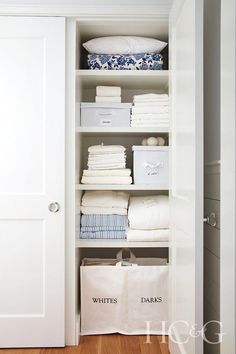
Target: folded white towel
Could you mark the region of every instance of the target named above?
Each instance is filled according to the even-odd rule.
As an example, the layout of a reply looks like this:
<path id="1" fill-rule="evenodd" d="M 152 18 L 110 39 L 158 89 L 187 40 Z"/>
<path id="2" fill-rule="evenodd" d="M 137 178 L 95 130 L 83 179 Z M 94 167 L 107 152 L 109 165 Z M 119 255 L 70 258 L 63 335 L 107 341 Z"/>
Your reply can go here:
<path id="1" fill-rule="evenodd" d="M 88 169 L 91 170 L 100 170 L 121 169 L 126 168 L 126 163 L 116 163 L 112 164 L 106 164 L 92 165 L 88 165 Z"/>
<path id="2" fill-rule="evenodd" d="M 123 160 L 127 157 L 126 156 L 124 153 L 118 154 L 119 153 L 115 154 L 89 154 L 88 158 L 89 158 L 90 161 L 100 161 L 119 160 Z"/>
<path id="3" fill-rule="evenodd" d="M 103 154 L 116 153 L 120 153 L 125 152 L 126 148 L 120 145 L 93 145 L 95 146 L 91 146 L 88 148 L 88 152 L 91 154 Z"/>
<path id="4" fill-rule="evenodd" d="M 130 229 L 131 228 L 127 229 L 127 241 L 138 241 L 136 242 L 143 241 L 157 241 L 162 242 L 169 241 L 169 229 L 148 230 L 142 230 Z"/>
<path id="5" fill-rule="evenodd" d="M 120 87 L 112 86 L 97 86 L 96 89 L 96 95 L 99 96 L 110 96 L 108 97 L 115 96 L 113 97 L 121 96 L 121 89 Z"/>
<path id="6" fill-rule="evenodd" d="M 136 102 L 142 102 L 152 100 L 166 100 L 170 97 L 166 94 L 159 94 L 149 93 L 151 94 L 147 94 L 135 95 L 133 97 L 133 101 Z"/>
<path id="7" fill-rule="evenodd" d="M 80 208 L 82 213 L 85 214 L 98 214 L 111 215 L 115 214 L 120 215 L 127 215 L 127 209 L 125 208 L 121 208 L 103 207 L 89 207 L 81 206 Z"/>
<path id="8" fill-rule="evenodd" d="M 129 193 L 121 191 L 86 191 L 83 196 L 82 199 L 82 206 L 99 207 L 105 207 L 110 206 L 108 207 L 128 208 L 129 194 Z"/>
<path id="9" fill-rule="evenodd" d="M 90 177 L 107 176 L 117 176 L 115 177 L 122 176 L 130 176 L 131 174 L 131 170 L 129 169 L 116 169 L 112 170 L 83 170 L 83 176 Z"/>
<path id="10" fill-rule="evenodd" d="M 109 102 L 114 103 L 112 102 L 117 103 L 121 103 L 121 97 L 119 96 L 110 96 L 112 97 L 106 96 L 95 96 L 95 102 L 100 103 L 104 103 L 108 102 L 111 103 Z"/>
<path id="11" fill-rule="evenodd" d="M 131 119 L 140 119 L 144 120 L 157 119 L 155 120 L 162 119 L 169 119 L 169 114 L 167 113 L 150 113 L 140 114 L 136 113 L 138 114 L 133 114 L 131 115 Z"/>
<path id="12" fill-rule="evenodd" d="M 169 106 L 169 100 L 162 99 L 164 100 L 153 100 L 140 102 L 135 101 L 134 104 L 135 107 L 148 107 L 146 106 L 153 107 L 164 107 Z"/>
<path id="13" fill-rule="evenodd" d="M 132 109 L 132 114 L 146 114 L 150 113 L 153 114 L 168 113 L 169 111 L 169 107 L 167 106 L 148 106 L 148 105 L 143 107 L 139 107 L 133 106 Z"/>
<path id="14" fill-rule="evenodd" d="M 169 228 L 169 200 L 168 196 L 160 195 L 149 196 L 130 197 L 130 203 L 129 207 L 128 216 L 130 228 L 134 229 L 143 230 L 154 230 L 158 229 Z"/>
<path id="15" fill-rule="evenodd" d="M 146 121 L 148 122 L 131 122 L 131 127 L 157 127 L 164 128 L 169 127 L 169 126 L 168 122 L 164 123 L 162 122 L 158 123 L 160 122 L 152 122 Z"/>
<path id="16" fill-rule="evenodd" d="M 83 176 L 81 182 L 81 183 L 86 184 L 103 184 L 124 185 L 128 185 L 132 183 L 132 178 L 129 176 L 107 176 L 89 177 Z"/>

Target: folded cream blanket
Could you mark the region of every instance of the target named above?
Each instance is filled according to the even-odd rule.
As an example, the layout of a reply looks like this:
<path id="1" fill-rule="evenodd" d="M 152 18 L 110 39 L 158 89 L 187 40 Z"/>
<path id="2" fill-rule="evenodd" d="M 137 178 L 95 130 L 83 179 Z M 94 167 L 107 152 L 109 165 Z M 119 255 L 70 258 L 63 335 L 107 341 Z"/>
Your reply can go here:
<path id="1" fill-rule="evenodd" d="M 169 228 L 169 200 L 168 196 L 160 195 L 153 195 L 155 196 L 150 196 L 130 197 L 130 203 L 129 207 L 128 216 L 130 228 L 134 229 L 143 230 L 152 230 Z"/>
<path id="2" fill-rule="evenodd" d="M 129 193 L 121 191 L 86 191 L 83 196 L 82 199 L 82 206 L 97 207 L 111 207 L 124 208 L 128 209 Z"/>
<path id="3" fill-rule="evenodd" d="M 112 86 L 97 86 L 96 89 L 96 95 L 99 96 L 121 96 L 121 89 L 120 87 Z"/>
<path id="4" fill-rule="evenodd" d="M 119 96 L 110 96 L 112 97 L 106 96 L 96 96 L 95 98 L 95 102 L 100 103 L 107 103 L 105 102 L 109 103 L 107 102 L 111 103 L 109 102 L 114 103 L 121 103 L 121 97 Z"/>
<path id="5" fill-rule="evenodd" d="M 168 241 L 169 239 L 169 229 L 148 230 L 139 230 L 127 228 L 127 241 L 163 241 L 161 242 Z"/>
<path id="6" fill-rule="evenodd" d="M 110 176 L 117 176 L 115 177 L 122 176 L 130 176 L 131 174 L 131 169 L 127 169 L 123 168 L 125 169 L 121 169 L 105 170 L 83 170 L 83 178 L 84 176 L 89 177 L 93 177 Z"/>
<path id="7" fill-rule="evenodd" d="M 125 208 L 121 208 L 103 207 L 91 207 L 81 206 L 81 212 L 84 214 L 96 214 L 111 215 L 115 214 L 120 215 L 127 215 L 127 209 Z"/>
<path id="8" fill-rule="evenodd" d="M 83 176 L 81 182 L 83 184 L 106 184 L 123 185 L 127 185 L 132 183 L 132 178 L 129 176 L 96 176 L 98 177 L 91 176 L 93 177 L 87 176 Z"/>
<path id="9" fill-rule="evenodd" d="M 148 106 L 148 104 L 145 106 L 138 107 L 134 106 L 132 108 L 132 114 L 138 114 L 157 113 L 157 114 L 162 113 L 168 113 L 169 111 L 169 107 L 167 106 Z"/>

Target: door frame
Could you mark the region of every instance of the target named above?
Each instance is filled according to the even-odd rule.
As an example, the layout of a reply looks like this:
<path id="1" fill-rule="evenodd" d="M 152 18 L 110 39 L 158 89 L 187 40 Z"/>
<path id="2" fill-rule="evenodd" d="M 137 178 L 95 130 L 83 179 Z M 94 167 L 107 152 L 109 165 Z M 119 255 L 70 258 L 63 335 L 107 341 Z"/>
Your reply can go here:
<path id="1" fill-rule="evenodd" d="M 236 194 L 236 145 L 235 141 L 236 137 L 236 125 L 235 120 L 236 106 L 235 102 L 236 88 L 235 90 L 236 80 L 235 56 L 236 47 L 235 43 L 236 39 L 236 29 L 235 12 L 236 8 L 234 0 L 221 1 L 221 181 L 220 186 L 221 192 L 221 243 L 220 247 L 221 257 L 220 282 L 220 316 L 222 324 L 221 332 L 224 333 L 221 345 L 221 354 L 235 354 L 235 313 L 236 309 L 235 304 L 236 291 L 235 290 L 236 282 L 235 278 L 236 256 L 236 223 L 235 216 Z"/>

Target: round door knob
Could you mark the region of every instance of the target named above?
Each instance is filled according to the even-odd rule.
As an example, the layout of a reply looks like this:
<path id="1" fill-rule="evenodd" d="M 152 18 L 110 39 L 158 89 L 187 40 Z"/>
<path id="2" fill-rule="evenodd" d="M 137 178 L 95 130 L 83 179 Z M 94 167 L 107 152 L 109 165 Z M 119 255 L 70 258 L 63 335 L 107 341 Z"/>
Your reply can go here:
<path id="1" fill-rule="evenodd" d="M 60 210 L 60 206 L 58 202 L 53 202 L 49 204 L 48 207 L 49 211 L 55 213 L 59 211 Z"/>

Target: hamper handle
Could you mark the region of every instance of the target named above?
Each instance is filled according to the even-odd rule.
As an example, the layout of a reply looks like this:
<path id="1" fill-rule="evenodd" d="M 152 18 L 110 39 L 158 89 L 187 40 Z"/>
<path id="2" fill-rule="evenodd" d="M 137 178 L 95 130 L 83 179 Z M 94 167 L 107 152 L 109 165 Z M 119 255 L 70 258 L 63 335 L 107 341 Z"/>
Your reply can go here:
<path id="1" fill-rule="evenodd" d="M 127 258 L 125 259 L 130 261 L 130 263 L 135 263 L 136 259 L 136 258 L 133 252 L 128 248 L 123 248 L 117 253 L 116 258 L 118 262 L 122 262 L 124 260 L 123 256 L 123 252 L 126 251 L 130 252 L 129 253 L 129 258 Z"/>

